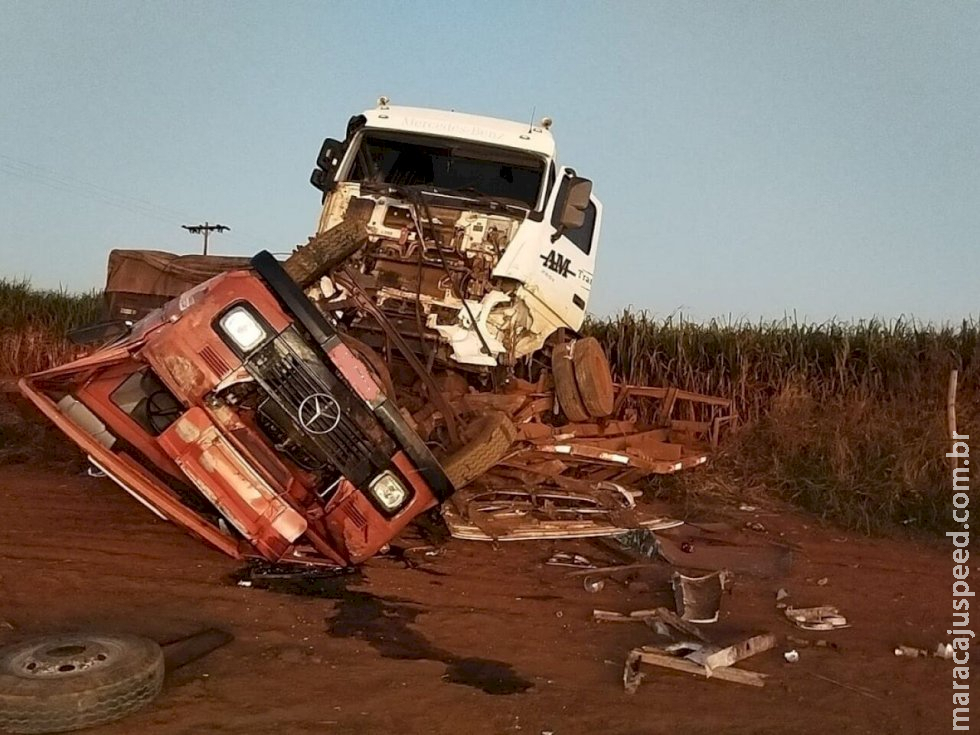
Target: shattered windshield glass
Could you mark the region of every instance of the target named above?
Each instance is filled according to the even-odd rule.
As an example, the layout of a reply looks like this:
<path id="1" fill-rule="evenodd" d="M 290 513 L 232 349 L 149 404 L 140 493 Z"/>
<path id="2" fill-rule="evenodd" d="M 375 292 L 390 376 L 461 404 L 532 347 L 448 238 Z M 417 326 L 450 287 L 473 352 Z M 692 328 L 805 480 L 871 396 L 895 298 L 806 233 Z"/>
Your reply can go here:
<path id="1" fill-rule="evenodd" d="M 405 186 L 431 186 L 435 189 L 480 197 L 487 197 L 535 209 L 544 176 L 545 161 L 525 152 L 455 140 L 377 132 L 368 132 L 362 137 L 353 166 L 346 180 Z"/>

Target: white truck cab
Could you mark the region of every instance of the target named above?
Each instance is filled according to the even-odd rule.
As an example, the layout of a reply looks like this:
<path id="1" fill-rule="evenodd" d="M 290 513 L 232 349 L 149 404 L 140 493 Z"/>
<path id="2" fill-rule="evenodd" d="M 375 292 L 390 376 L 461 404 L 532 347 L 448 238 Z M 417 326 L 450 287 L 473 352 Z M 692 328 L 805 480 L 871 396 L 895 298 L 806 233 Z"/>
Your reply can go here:
<path id="1" fill-rule="evenodd" d="M 592 183 L 558 163 L 549 118 L 535 125 L 447 111 L 391 105 L 382 97 L 377 107 L 350 119 L 345 140 L 325 140 L 310 182 L 324 193 L 317 232 L 322 234 L 343 223 L 353 201 L 358 200 L 358 211 L 371 207 L 367 223 L 368 242 L 344 263 L 403 337 L 443 363 L 476 370 L 515 364 L 539 351 L 560 328 L 577 332 L 583 323 L 590 294 L 603 208 L 592 194 Z M 341 279 L 326 277 L 309 289 L 323 309 L 346 298 Z M 373 327 L 367 315 L 354 316 L 350 327 L 370 338 Z"/>

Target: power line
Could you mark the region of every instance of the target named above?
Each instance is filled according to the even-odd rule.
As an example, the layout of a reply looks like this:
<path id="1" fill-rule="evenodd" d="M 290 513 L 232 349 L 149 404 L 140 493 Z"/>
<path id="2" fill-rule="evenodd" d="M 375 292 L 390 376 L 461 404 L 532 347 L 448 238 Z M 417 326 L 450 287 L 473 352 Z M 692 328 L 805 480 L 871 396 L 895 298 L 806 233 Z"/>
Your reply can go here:
<path id="1" fill-rule="evenodd" d="M 4 154 L 0 153 L 0 170 L 15 176 L 31 180 L 56 189 L 70 192 L 136 213 L 158 218 L 162 217 L 182 219 L 195 219 L 191 215 L 136 197 L 57 171 Z"/>
<path id="2" fill-rule="evenodd" d="M 193 221 L 198 217 L 144 199 L 123 193 L 101 185 L 2 153 L 0 153 L 0 172 L 36 183 L 51 189 L 74 195 L 111 206 L 170 225 L 176 220 Z M 254 247 L 281 248 L 281 243 L 274 245 L 252 233 L 239 229 L 238 233 L 251 239 Z"/>

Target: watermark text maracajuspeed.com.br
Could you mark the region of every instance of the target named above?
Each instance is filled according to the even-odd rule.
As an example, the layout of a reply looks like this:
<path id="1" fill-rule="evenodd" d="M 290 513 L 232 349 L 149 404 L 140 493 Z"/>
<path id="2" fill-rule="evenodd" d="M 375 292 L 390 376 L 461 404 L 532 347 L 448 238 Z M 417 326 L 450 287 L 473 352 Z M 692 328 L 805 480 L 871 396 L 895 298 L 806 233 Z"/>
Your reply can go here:
<path id="1" fill-rule="evenodd" d="M 945 534 L 953 541 L 953 581 L 952 590 L 953 624 L 947 634 L 952 635 L 953 685 L 953 731 L 969 731 L 969 654 L 971 641 L 975 634 L 970 628 L 969 616 L 970 600 L 976 593 L 970 590 L 968 579 L 970 575 L 969 558 L 970 527 L 969 523 L 970 481 L 969 436 L 953 432 L 953 450 L 945 455 L 953 462 L 952 492 L 952 517 L 958 528 Z"/>

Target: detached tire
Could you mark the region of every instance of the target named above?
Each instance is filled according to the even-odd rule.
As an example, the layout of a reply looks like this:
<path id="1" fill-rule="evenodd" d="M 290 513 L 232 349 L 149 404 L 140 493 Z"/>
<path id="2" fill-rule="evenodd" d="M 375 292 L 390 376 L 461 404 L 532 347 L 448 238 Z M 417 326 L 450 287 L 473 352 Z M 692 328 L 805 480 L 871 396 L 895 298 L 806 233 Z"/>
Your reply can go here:
<path id="1" fill-rule="evenodd" d="M 287 273 L 301 288 L 305 288 L 328 271 L 351 256 L 367 243 L 368 234 L 365 228 L 374 205 L 373 201 L 355 199 L 350 202 L 345 219 L 335 226 L 311 238 L 307 244 L 299 246 L 287 259 L 283 266 Z"/>
<path id="2" fill-rule="evenodd" d="M 472 439 L 461 448 L 442 461 L 443 469 L 455 489 L 459 490 L 483 474 L 500 461 L 510 448 L 517 437 L 517 430 L 508 416 L 499 412 L 491 412 L 479 419 L 471 428 Z"/>
<path id="3" fill-rule="evenodd" d="M 582 400 L 577 383 L 572 353 L 573 343 L 565 342 L 554 347 L 552 354 L 552 370 L 555 387 L 555 393 L 559 406 L 569 421 L 573 423 L 579 423 L 588 421 L 590 416 Z"/>
<path id="4" fill-rule="evenodd" d="M 160 645 L 148 639 L 126 635 L 80 635 L 38 637 L 0 650 L 0 731 L 15 733 L 47 733 L 71 731 L 112 722 L 137 711 L 155 698 L 161 689 L 164 676 L 164 658 Z"/>
<path id="5" fill-rule="evenodd" d="M 606 418 L 613 412 L 615 393 L 611 371 L 608 360 L 599 342 L 593 336 L 577 340 L 574 344 L 572 360 L 578 392 L 585 410 L 594 418 Z"/>

